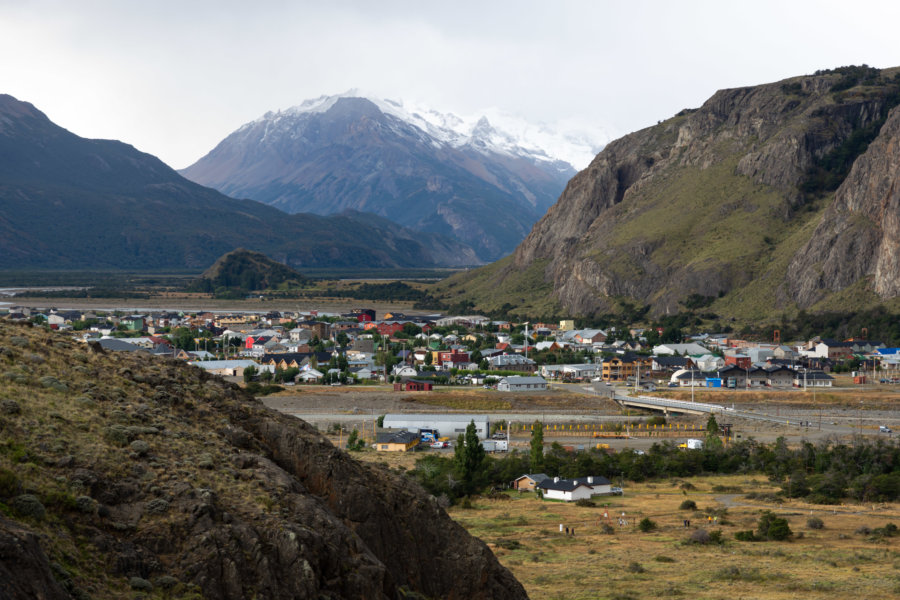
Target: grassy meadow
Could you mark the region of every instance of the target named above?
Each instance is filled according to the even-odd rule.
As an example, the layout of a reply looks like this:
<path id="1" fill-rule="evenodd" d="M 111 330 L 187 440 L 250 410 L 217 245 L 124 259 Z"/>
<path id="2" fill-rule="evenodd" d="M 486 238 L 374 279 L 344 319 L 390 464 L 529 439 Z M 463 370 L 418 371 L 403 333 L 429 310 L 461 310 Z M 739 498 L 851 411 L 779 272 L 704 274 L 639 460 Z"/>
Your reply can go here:
<path id="1" fill-rule="evenodd" d="M 864 532 L 900 522 L 900 507 L 893 505 L 845 505 L 834 507 L 791 502 L 781 503 L 745 499 L 745 494 L 777 491 L 763 476 L 711 476 L 707 477 L 627 485 L 625 496 L 596 499 L 596 508 L 536 499 L 533 494 L 512 492 L 474 501 L 471 508 L 452 507 L 449 514 L 473 534 L 488 543 L 503 564 L 514 573 L 534 600 L 629 599 L 665 597 L 703 599 L 755 598 L 760 599 L 876 597 L 900 597 L 900 555 L 895 537 L 882 537 Z M 734 540 L 735 531 L 755 529 L 761 512 L 768 509 L 787 519 L 794 534 L 789 541 L 742 542 Z M 698 528 L 722 532 L 723 543 L 694 544 L 688 541 Z M 646 517 L 657 525 L 657 529 L 643 533 L 637 524 Z M 693 500 L 699 509 L 692 511 L 679 508 L 685 500 Z M 559 533 L 559 524 L 574 528 L 574 536 Z M 628 525 L 622 527 L 617 521 L 624 511 Z M 608 522 L 613 532 L 605 534 L 602 525 Z M 820 519 L 824 527 L 817 528 L 812 516 Z M 717 515 L 717 523 L 707 519 Z M 684 519 L 692 521 L 685 529 Z"/>
<path id="2" fill-rule="evenodd" d="M 749 598 L 762 600 L 864 598 L 900 598 L 900 536 L 880 535 L 879 529 L 890 523 L 900 525 L 900 504 L 815 505 L 774 496 L 779 488 L 763 475 L 719 475 L 638 483 L 624 482 L 625 495 L 594 498 L 595 507 L 538 499 L 533 493 L 509 491 L 473 499 L 469 508 L 457 505 L 447 509 L 451 516 L 472 534 L 486 542 L 502 563 L 513 572 L 534 600 L 689 598 L 693 600 Z M 794 535 L 787 541 L 737 542 L 736 531 L 755 530 L 761 514 L 768 510 L 787 520 Z M 414 469 L 417 454 L 364 452 L 353 454 L 362 460 L 381 463 L 400 471 Z M 692 543 L 690 539 L 698 529 L 721 532 L 722 543 Z M 657 524 L 655 529 L 645 532 L 638 525 L 645 517 Z M 560 533 L 559 525 L 574 529 L 574 536 Z M 688 500 L 696 504 L 696 510 L 681 509 Z M 627 525 L 617 523 L 624 511 Z"/>

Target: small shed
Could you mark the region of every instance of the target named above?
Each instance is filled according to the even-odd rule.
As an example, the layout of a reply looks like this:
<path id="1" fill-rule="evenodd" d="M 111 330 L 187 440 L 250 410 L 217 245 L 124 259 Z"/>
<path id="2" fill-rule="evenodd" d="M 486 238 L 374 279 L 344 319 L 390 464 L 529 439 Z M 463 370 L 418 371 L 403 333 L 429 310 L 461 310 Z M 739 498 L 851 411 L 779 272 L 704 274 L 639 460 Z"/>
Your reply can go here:
<path id="1" fill-rule="evenodd" d="M 513 488 L 522 491 L 534 491 L 541 482 L 549 478 L 546 474 L 540 473 L 542 474 L 526 474 L 519 477 L 513 481 Z"/>

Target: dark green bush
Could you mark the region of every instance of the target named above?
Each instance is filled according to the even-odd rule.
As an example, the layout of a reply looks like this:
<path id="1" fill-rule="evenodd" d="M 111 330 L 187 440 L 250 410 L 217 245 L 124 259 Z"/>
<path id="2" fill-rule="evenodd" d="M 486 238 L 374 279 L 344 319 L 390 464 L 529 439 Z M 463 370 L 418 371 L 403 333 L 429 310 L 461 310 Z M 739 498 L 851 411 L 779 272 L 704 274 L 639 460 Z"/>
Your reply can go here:
<path id="1" fill-rule="evenodd" d="M 23 494 L 13 498 L 11 505 L 12 509 L 19 515 L 27 517 L 32 517 L 39 520 L 45 516 L 46 510 L 43 504 L 39 501 L 37 497 L 31 494 Z"/>
<path id="2" fill-rule="evenodd" d="M 654 558 L 655 562 L 666 563 L 672 563 L 676 562 L 675 559 L 671 558 L 671 557 L 663 555 L 659 555 Z"/>
<path id="3" fill-rule="evenodd" d="M 781 541 L 787 539 L 793 534 L 786 519 L 777 516 L 770 511 L 765 511 L 761 516 L 758 522 L 757 527 L 756 534 L 760 539 L 767 540 Z"/>
<path id="4" fill-rule="evenodd" d="M 684 510 L 697 511 L 697 506 L 695 500 L 684 500 L 679 507 L 680 510 Z"/>
<path id="5" fill-rule="evenodd" d="M 734 533 L 735 540 L 750 542 L 759 541 L 754 532 L 749 530 L 743 531 L 738 531 Z"/>
<path id="6" fill-rule="evenodd" d="M 641 532 L 648 532 L 656 530 L 658 527 L 657 523 L 652 520 L 648 517 L 645 517 L 639 522 L 638 527 Z"/>
<path id="7" fill-rule="evenodd" d="M 626 567 L 626 571 L 633 573 L 644 573 L 645 571 L 642 565 L 636 562 L 632 562 Z"/>
<path id="8" fill-rule="evenodd" d="M 822 519 L 818 517 L 812 516 L 807 519 L 807 528 L 819 530 L 824 528 L 824 523 Z"/>

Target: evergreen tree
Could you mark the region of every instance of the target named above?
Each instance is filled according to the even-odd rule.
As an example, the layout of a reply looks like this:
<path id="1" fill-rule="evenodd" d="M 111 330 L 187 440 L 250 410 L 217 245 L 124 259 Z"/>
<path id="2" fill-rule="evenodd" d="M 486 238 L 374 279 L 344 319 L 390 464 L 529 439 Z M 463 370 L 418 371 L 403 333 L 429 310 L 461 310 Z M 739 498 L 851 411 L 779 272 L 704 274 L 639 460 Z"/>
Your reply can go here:
<path id="1" fill-rule="evenodd" d="M 722 446 L 722 441 L 718 434 L 719 434 L 719 427 L 714 415 L 710 414 L 706 427 L 707 431 L 706 435 L 705 444 L 706 448 L 717 448 Z"/>
<path id="2" fill-rule="evenodd" d="M 543 442 L 543 426 L 541 422 L 536 421 L 533 425 L 532 435 L 530 445 L 530 465 L 531 473 L 535 474 L 543 471 L 544 465 Z"/>
<path id="3" fill-rule="evenodd" d="M 458 437 L 454 458 L 455 466 L 460 477 L 464 494 L 468 495 L 474 492 L 483 479 L 486 454 L 483 446 L 478 437 L 477 430 L 473 419 L 467 427 L 465 434 Z"/>

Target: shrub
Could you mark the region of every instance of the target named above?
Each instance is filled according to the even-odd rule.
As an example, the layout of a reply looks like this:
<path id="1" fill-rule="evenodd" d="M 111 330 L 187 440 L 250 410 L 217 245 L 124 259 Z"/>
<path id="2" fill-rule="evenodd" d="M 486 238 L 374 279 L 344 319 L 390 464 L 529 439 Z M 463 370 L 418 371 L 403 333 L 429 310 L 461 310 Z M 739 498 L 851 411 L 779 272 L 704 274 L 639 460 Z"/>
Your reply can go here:
<path id="1" fill-rule="evenodd" d="M 756 534 L 760 539 L 781 541 L 790 537 L 793 533 L 790 528 L 787 520 L 777 516 L 773 513 L 769 511 L 765 511 L 761 516 L 758 522 Z"/>
<path id="2" fill-rule="evenodd" d="M 40 382 L 43 387 L 55 390 L 60 392 L 64 392 L 68 391 L 68 387 L 63 382 L 59 381 L 56 377 L 50 376 L 45 376 L 40 378 Z"/>
<path id="3" fill-rule="evenodd" d="M 21 408 L 19 404 L 15 400 L 9 399 L 0 400 L 0 412 L 9 415 L 17 415 L 21 413 Z"/>
<path id="4" fill-rule="evenodd" d="M 710 542 L 710 535 L 706 530 L 702 529 L 697 529 L 691 533 L 688 539 L 689 543 L 706 545 Z"/>
<path id="5" fill-rule="evenodd" d="M 172 576 L 165 575 L 157 577 L 154 581 L 154 586 L 164 589 L 168 589 L 173 587 L 178 584 L 178 580 Z"/>
<path id="6" fill-rule="evenodd" d="M 713 486 L 711 490 L 716 493 L 743 493 L 743 489 L 738 486 L 730 486 L 718 484 Z"/>
<path id="7" fill-rule="evenodd" d="M 585 507 L 596 507 L 596 503 L 590 499 L 582 498 L 583 499 L 579 499 L 575 502 L 576 506 Z"/>
<path id="8" fill-rule="evenodd" d="M 738 531 L 734 533 L 735 540 L 750 542 L 759 541 L 754 532 L 749 530 L 743 531 Z"/>
<path id="9" fill-rule="evenodd" d="M 146 442 L 142 440 L 136 440 L 131 442 L 130 446 L 133 452 L 138 456 L 144 456 L 148 453 L 150 449 L 150 445 Z"/>
<path id="10" fill-rule="evenodd" d="M 633 573 L 644 573 L 645 569 L 638 562 L 632 562 L 626 567 L 626 571 Z"/>
<path id="11" fill-rule="evenodd" d="M 78 496 L 75 501 L 76 507 L 78 511 L 89 514 L 93 513 L 96 507 L 96 501 L 92 498 L 88 496 Z"/>
<path id="12" fill-rule="evenodd" d="M 672 563 L 676 562 L 675 559 L 671 558 L 671 557 L 663 555 L 659 555 L 654 558 L 655 562 L 666 563 Z"/>
<path id="13" fill-rule="evenodd" d="M 153 587 L 152 583 L 145 579 L 136 576 L 129 579 L 129 584 L 132 589 L 143 591 L 152 591 Z"/>
<path id="14" fill-rule="evenodd" d="M 129 436 L 126 426 L 115 424 L 106 427 L 104 431 L 104 437 L 109 443 L 120 446 L 125 446 L 129 441 Z"/>
<path id="15" fill-rule="evenodd" d="M 46 510 L 43 504 L 39 501 L 37 497 L 31 494 L 23 494 L 13 498 L 11 505 L 14 511 L 20 515 L 28 517 L 32 517 L 39 520 L 45 518 Z"/>
<path id="16" fill-rule="evenodd" d="M 657 523 L 653 521 L 648 517 L 645 517 L 639 522 L 638 527 L 641 532 L 649 532 L 657 529 L 658 527 Z"/>
<path id="17" fill-rule="evenodd" d="M 892 523 L 887 523 L 885 526 L 872 530 L 868 541 L 880 541 L 885 538 L 894 537 L 898 534 L 898 527 Z"/>
<path id="18" fill-rule="evenodd" d="M 697 507 L 696 502 L 692 500 L 684 500 L 679 507 L 680 510 L 687 510 L 696 511 Z"/>
<path id="19" fill-rule="evenodd" d="M 814 529 L 818 530 L 824 528 L 824 523 L 822 519 L 817 517 L 812 516 L 807 519 L 806 525 L 810 529 Z"/>
<path id="20" fill-rule="evenodd" d="M 608 523 L 604 523 L 600 525 L 601 533 L 609 535 L 613 535 L 615 532 L 615 528 L 609 524 Z"/>
<path id="21" fill-rule="evenodd" d="M 155 498 L 147 503 L 146 507 L 146 511 L 150 514 L 164 514 L 168 511 L 169 507 L 169 502 L 162 498 Z"/>

